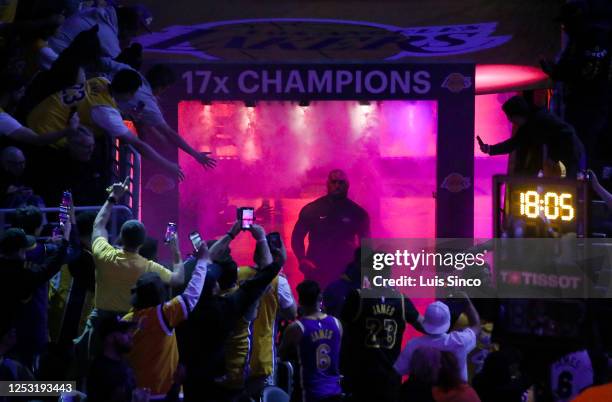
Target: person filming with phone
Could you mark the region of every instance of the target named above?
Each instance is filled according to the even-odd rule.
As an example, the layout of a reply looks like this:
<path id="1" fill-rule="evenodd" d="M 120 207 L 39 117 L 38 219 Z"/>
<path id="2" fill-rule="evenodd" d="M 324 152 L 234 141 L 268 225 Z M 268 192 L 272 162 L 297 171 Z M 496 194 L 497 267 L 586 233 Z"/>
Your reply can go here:
<path id="1" fill-rule="evenodd" d="M 103 317 L 111 315 L 125 315 L 131 308 L 130 300 L 131 290 L 141 275 L 147 272 L 153 272 L 158 274 L 162 282 L 171 286 L 178 286 L 184 283 L 184 266 L 176 241 L 171 241 L 169 245 L 172 251 L 173 259 L 173 272 L 157 263 L 146 259 L 138 254 L 138 250 L 143 244 L 146 238 L 146 231 L 144 225 L 139 220 L 128 220 L 122 225 L 120 230 L 121 248 L 115 248 L 108 241 L 108 232 L 106 228 L 112 213 L 113 206 L 119 202 L 128 190 L 129 177 L 122 183 L 116 183 L 111 187 L 109 196 L 97 215 L 94 224 L 92 235 L 92 254 L 94 259 L 96 275 L 96 284 L 94 298 L 94 308 L 87 322 L 85 331 L 80 340 L 89 345 L 88 356 L 93 357 L 99 350 L 100 345 L 96 329 L 96 322 Z"/>
<path id="2" fill-rule="evenodd" d="M 322 288 L 340 277 L 348 263 L 352 260 L 354 251 L 359 245 L 361 238 L 368 237 L 370 232 L 370 224 L 368 212 L 353 201 L 348 198 L 349 181 L 345 172 L 336 168 L 329 173 L 327 181 L 327 195 L 319 198 L 303 207 L 293 230 L 291 241 L 292 249 L 299 262 L 299 267 L 305 278 L 317 281 Z M 308 235 L 309 248 L 305 251 L 304 238 Z"/>
<path id="3" fill-rule="evenodd" d="M 477 139 L 481 152 L 490 155 L 508 154 L 515 152 L 514 174 L 519 175 L 536 176 L 540 170 L 545 170 L 549 166 L 561 162 L 566 172 L 566 177 L 575 179 L 578 172 L 584 168 L 585 159 L 584 152 L 584 146 L 576 134 L 574 128 L 543 108 L 535 109 L 529 105 L 526 99 L 520 96 L 515 96 L 507 100 L 502 106 L 502 109 L 511 123 L 516 127 L 516 131 L 511 138 L 497 144 L 491 145 L 487 144 L 477 135 Z"/>

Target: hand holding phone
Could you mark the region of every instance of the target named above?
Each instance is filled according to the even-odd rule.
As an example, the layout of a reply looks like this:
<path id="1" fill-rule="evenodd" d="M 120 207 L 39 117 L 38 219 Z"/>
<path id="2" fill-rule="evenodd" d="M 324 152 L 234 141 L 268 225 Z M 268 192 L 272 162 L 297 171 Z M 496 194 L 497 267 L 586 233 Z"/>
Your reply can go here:
<path id="1" fill-rule="evenodd" d="M 164 241 L 166 244 L 170 243 L 176 234 L 177 232 L 177 227 L 176 223 L 170 222 L 169 222 L 167 226 L 166 231 L 164 237 Z"/>
<path id="2" fill-rule="evenodd" d="M 189 234 L 189 236 L 195 253 L 197 253 L 203 243 L 200 234 L 196 231 L 194 231 Z"/>
<path id="3" fill-rule="evenodd" d="M 255 219 L 254 211 L 254 207 L 240 207 L 237 211 L 238 219 L 240 223 L 241 230 L 245 230 L 250 228 L 253 224 Z"/>
<path id="4" fill-rule="evenodd" d="M 480 136 L 476 136 L 481 152 L 488 154 L 490 149 L 489 145 L 485 144 L 482 140 Z"/>

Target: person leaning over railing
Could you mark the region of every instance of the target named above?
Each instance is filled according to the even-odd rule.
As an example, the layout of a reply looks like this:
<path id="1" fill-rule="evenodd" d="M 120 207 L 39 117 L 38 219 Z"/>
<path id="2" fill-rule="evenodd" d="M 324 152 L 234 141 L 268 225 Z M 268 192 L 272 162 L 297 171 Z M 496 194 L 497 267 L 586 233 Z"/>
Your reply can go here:
<path id="1" fill-rule="evenodd" d="M 136 283 L 139 277 L 146 272 L 155 272 L 159 275 L 163 283 L 173 286 L 183 285 L 184 279 L 184 268 L 182 259 L 175 240 L 170 242 L 173 258 L 173 272 L 157 263 L 146 259 L 138 254 L 139 249 L 146 239 L 146 231 L 144 226 L 139 220 L 127 220 L 120 229 L 122 248 L 115 248 L 108 241 L 108 234 L 106 226 L 110 218 L 113 207 L 122 197 L 128 189 L 129 177 L 122 183 L 115 183 L 111 188 L 110 195 L 98 214 L 94 223 L 92 235 L 92 253 L 95 265 L 96 280 L 94 300 L 94 309 L 90 316 L 84 333 L 79 341 L 89 341 L 87 353 L 90 359 L 99 349 L 99 343 L 96 335 L 96 321 L 102 317 L 114 314 L 125 315 L 131 308 L 130 301 L 131 289 Z"/>

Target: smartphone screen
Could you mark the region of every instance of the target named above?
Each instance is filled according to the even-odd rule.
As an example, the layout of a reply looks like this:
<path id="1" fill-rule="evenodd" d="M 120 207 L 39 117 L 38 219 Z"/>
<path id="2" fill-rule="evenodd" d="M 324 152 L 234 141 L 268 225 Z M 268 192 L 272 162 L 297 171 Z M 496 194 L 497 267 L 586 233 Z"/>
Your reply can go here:
<path id="1" fill-rule="evenodd" d="M 196 231 L 193 232 L 188 235 L 190 239 L 194 250 L 196 252 L 198 251 L 202 244 L 202 240 L 200 234 Z"/>
<path id="2" fill-rule="evenodd" d="M 169 222 L 167 226 L 166 231 L 164 238 L 165 243 L 169 243 L 171 240 L 174 234 L 176 234 L 177 230 L 177 228 L 176 223 Z"/>
<path id="3" fill-rule="evenodd" d="M 241 228 L 243 229 L 247 229 L 251 227 L 254 222 L 254 208 L 250 207 L 242 207 L 241 209 L 240 207 L 240 212 Z"/>

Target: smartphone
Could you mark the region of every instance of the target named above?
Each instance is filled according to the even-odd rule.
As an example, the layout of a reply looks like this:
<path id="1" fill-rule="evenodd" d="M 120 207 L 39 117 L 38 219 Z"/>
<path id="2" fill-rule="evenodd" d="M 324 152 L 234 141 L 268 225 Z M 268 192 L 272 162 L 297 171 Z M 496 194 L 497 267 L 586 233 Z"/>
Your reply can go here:
<path id="1" fill-rule="evenodd" d="M 237 217 L 240 221 L 242 231 L 243 230 L 250 228 L 254 222 L 255 218 L 254 209 L 253 207 L 241 207 L 236 211 L 238 212 Z"/>
<path id="2" fill-rule="evenodd" d="M 200 234 L 196 231 L 192 231 L 189 235 L 194 251 L 197 252 L 201 246 L 202 244 L 202 240 Z"/>
<path id="3" fill-rule="evenodd" d="M 177 227 L 176 223 L 169 222 L 167 226 L 164 238 L 164 243 L 169 243 L 174 235 L 177 233 Z"/>
<path id="4" fill-rule="evenodd" d="M 277 250 L 282 248 L 280 233 L 278 232 L 272 232 L 266 235 L 267 240 L 270 250 Z"/>
<path id="5" fill-rule="evenodd" d="M 59 215 L 59 219 L 60 223 L 64 224 L 68 221 L 70 212 L 70 210 L 72 203 L 72 195 L 70 191 L 64 191 L 59 209 L 60 210 Z"/>

